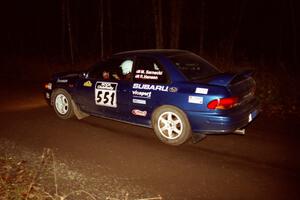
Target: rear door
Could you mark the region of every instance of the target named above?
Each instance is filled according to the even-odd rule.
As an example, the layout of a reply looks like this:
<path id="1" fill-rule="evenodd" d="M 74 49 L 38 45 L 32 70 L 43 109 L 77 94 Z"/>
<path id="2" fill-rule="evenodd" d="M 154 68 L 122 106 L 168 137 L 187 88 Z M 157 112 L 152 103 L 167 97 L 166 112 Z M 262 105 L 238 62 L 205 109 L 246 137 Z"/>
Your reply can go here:
<path id="1" fill-rule="evenodd" d="M 164 68 L 160 63 L 159 60 L 154 57 L 142 56 L 136 57 L 136 62 L 134 68 L 133 78 L 132 93 L 132 101 L 131 99 L 132 105 L 132 119 L 137 122 L 140 122 L 146 119 L 151 119 L 151 114 L 153 110 L 156 106 L 160 105 L 163 100 L 166 96 L 168 91 L 169 86 L 168 77 Z"/>

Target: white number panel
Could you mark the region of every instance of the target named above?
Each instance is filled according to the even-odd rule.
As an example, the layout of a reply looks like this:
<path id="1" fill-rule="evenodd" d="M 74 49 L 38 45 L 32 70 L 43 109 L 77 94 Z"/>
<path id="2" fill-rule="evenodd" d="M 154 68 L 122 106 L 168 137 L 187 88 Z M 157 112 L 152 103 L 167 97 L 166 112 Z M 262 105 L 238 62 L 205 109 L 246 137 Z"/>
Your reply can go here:
<path id="1" fill-rule="evenodd" d="M 104 106 L 109 107 L 117 107 L 117 89 L 118 83 L 110 82 L 97 82 L 95 86 L 95 101 L 96 105 Z"/>

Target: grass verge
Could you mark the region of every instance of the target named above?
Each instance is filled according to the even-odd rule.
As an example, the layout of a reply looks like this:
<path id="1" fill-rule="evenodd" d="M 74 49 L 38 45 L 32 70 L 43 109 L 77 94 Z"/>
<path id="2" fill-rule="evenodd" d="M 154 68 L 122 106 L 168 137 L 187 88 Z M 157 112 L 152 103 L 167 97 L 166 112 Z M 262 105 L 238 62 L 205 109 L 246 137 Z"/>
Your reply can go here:
<path id="1" fill-rule="evenodd" d="M 17 199 L 28 200 L 57 200 L 78 199 L 83 200 L 87 199 L 96 200 L 104 199 L 111 200 L 127 200 L 131 199 L 140 200 L 158 200 L 163 198 L 159 195 L 150 198 L 136 197 L 136 194 L 132 194 L 126 190 L 114 191 L 110 191 L 106 189 L 106 192 L 100 193 L 95 192 L 95 188 L 89 187 L 89 178 L 73 170 L 70 170 L 68 166 L 57 159 L 53 150 L 48 148 L 43 149 L 41 156 L 19 147 L 15 144 L 5 139 L 0 139 L 1 146 L 0 151 L 0 199 L 3 200 Z M 22 156 L 20 156 L 20 151 L 22 151 Z"/>

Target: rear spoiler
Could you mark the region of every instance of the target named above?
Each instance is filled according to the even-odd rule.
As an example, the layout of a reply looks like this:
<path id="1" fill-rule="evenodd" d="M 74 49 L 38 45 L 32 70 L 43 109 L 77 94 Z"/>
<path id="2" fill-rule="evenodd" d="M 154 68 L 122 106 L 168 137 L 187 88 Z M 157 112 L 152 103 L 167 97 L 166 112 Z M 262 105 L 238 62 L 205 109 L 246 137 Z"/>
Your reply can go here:
<path id="1" fill-rule="evenodd" d="M 244 70 L 239 70 L 241 71 L 237 72 L 237 75 L 241 76 L 245 76 L 243 77 L 247 78 L 254 75 L 255 71 L 254 69 L 242 69 Z"/>
<path id="2" fill-rule="evenodd" d="M 245 69 L 235 72 L 231 72 L 223 73 L 212 78 L 208 83 L 214 85 L 225 86 L 225 87 L 235 83 L 239 82 L 248 78 L 252 76 L 253 75 L 255 71 L 252 69 Z"/>

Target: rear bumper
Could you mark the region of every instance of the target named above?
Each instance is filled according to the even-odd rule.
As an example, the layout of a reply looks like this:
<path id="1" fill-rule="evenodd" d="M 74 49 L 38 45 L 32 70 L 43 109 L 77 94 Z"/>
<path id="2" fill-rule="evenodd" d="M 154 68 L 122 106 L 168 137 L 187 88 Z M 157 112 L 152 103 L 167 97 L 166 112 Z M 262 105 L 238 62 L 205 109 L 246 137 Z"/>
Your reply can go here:
<path id="1" fill-rule="evenodd" d="M 196 133 L 214 134 L 231 133 L 238 129 L 240 129 L 246 126 L 254 120 L 258 115 L 261 111 L 261 109 L 258 102 L 255 103 L 248 107 L 249 108 L 237 109 L 232 111 L 221 113 L 214 113 L 192 112 L 186 112 L 193 132 Z"/>

